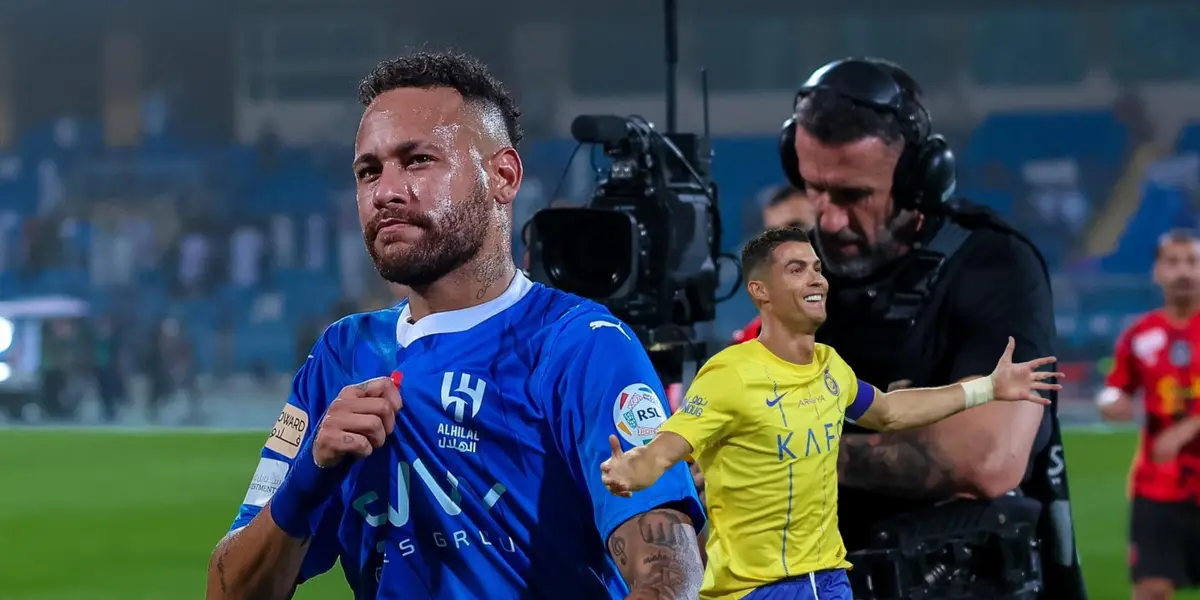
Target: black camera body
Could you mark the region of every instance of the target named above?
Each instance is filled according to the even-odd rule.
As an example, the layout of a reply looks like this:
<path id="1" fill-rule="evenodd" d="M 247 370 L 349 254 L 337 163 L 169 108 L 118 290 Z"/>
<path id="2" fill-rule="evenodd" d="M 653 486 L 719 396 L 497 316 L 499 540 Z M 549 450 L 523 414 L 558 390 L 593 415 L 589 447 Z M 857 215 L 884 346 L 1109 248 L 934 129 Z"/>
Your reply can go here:
<path id="1" fill-rule="evenodd" d="M 680 381 L 685 361 L 701 361 L 708 356 L 694 326 L 714 320 L 718 281 L 717 264 L 720 241 L 717 189 L 710 176 L 711 152 L 707 139 L 694 134 L 660 134 L 649 122 L 637 117 L 583 115 L 572 123 L 572 135 L 579 143 L 600 146 L 612 164 L 599 172 L 599 186 L 585 208 L 548 208 L 535 213 L 530 226 L 530 275 L 533 280 L 600 302 L 634 329 L 667 381 Z"/>
<path id="2" fill-rule="evenodd" d="M 1020 496 L 1007 496 L 992 501 L 958 500 L 888 519 L 874 527 L 872 547 L 850 553 L 847 559 L 855 565 L 849 575 L 855 598 L 866 600 L 979 600 L 985 599 L 1035 600 L 1040 592 L 1042 568 L 1039 555 L 1036 530 L 1041 511 L 1040 502 Z"/>

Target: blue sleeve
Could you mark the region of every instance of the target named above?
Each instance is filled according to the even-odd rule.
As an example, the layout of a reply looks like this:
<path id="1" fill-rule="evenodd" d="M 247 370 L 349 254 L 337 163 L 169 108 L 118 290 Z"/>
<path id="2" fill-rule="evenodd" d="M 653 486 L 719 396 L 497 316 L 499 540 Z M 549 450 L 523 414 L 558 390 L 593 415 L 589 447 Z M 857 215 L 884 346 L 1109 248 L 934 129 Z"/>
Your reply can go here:
<path id="1" fill-rule="evenodd" d="M 600 464 L 612 455 L 608 436 L 616 434 L 626 449 L 650 442 L 669 414 L 662 400 L 666 397 L 661 383 L 643 347 L 628 327 L 605 311 L 587 310 L 569 316 L 550 344 L 549 354 L 550 368 L 543 371 L 542 393 L 554 399 L 560 411 L 557 442 L 585 487 L 592 502 L 595 525 L 605 542 L 614 530 L 630 518 L 666 504 L 675 503 L 688 514 L 697 533 L 704 527 L 705 517 L 687 464 L 681 463 L 671 468 L 651 487 L 628 498 L 621 498 L 610 493 L 601 481 Z"/>
<path id="2" fill-rule="evenodd" d="M 853 400 L 847 408 L 845 415 L 847 420 L 853 423 L 861 418 L 874 402 L 876 395 L 876 388 L 872 385 L 861 380 L 856 380 L 857 387 Z"/>
<path id="3" fill-rule="evenodd" d="M 231 532 L 247 526 L 261 511 L 279 487 L 288 473 L 301 445 L 314 433 L 327 405 L 348 382 L 344 369 L 340 366 L 331 338 L 331 328 L 322 336 L 294 378 L 290 395 L 260 453 L 260 459 L 238 513 L 230 528 Z M 315 514 L 312 522 L 313 538 L 301 569 L 300 582 L 328 571 L 338 559 L 338 547 L 336 527 L 340 511 L 333 506 L 335 499 Z"/>

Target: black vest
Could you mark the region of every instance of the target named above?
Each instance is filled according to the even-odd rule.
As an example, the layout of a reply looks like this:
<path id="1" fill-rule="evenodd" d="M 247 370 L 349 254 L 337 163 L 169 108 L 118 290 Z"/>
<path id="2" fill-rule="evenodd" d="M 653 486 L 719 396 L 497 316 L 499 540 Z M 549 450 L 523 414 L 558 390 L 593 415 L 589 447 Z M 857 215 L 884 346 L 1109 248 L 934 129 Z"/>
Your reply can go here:
<path id="1" fill-rule="evenodd" d="M 955 349 L 960 345 L 951 319 L 941 318 L 947 312 L 949 296 L 964 268 L 959 253 L 975 233 L 1013 236 L 1033 248 L 1049 281 L 1045 262 L 1032 243 L 991 211 L 960 200 L 952 205 L 950 212 L 927 221 L 926 233 L 905 256 L 880 274 L 864 280 L 848 281 L 830 275 L 830 296 L 827 304 L 828 318 L 817 334 L 817 341 L 834 347 L 854 370 L 858 378 L 884 390 L 894 381 L 910 379 L 914 388 L 949 385 Z M 1081 600 L 1087 597 L 1074 545 L 1074 536 L 1068 508 L 1064 522 L 1063 507 L 1069 501 L 1055 398 L 1051 413 L 1052 425 L 1049 441 L 1031 462 L 1031 470 L 1021 490 L 1044 506 L 1039 526 L 1044 577 L 1042 599 Z M 928 506 L 928 502 L 891 498 L 843 487 L 839 492 L 842 529 L 849 551 L 861 548 L 872 525 L 870 521 Z M 847 423 L 846 433 L 866 432 Z"/>

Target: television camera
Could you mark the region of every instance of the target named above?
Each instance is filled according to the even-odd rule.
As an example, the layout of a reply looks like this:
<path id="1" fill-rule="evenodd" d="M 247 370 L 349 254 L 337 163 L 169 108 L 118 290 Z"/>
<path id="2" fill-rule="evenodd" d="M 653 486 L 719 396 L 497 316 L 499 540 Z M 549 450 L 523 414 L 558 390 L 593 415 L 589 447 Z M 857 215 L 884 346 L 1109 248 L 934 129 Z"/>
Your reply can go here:
<path id="1" fill-rule="evenodd" d="M 582 115 L 575 118 L 570 128 L 575 141 L 600 147 L 610 162 L 606 169 L 598 170 L 599 185 L 585 208 L 550 208 L 535 213 L 530 225 L 530 276 L 536 281 L 600 302 L 631 327 L 648 351 L 664 383 L 689 383 L 699 365 L 707 358 L 711 326 L 715 313 L 721 235 L 717 188 L 711 178 L 711 148 L 707 134 L 707 105 L 705 109 L 705 134 L 675 133 L 676 92 L 674 78 L 677 50 L 674 0 L 665 0 L 668 78 L 667 79 L 667 133 L 661 133 L 647 120 L 638 116 Z"/>

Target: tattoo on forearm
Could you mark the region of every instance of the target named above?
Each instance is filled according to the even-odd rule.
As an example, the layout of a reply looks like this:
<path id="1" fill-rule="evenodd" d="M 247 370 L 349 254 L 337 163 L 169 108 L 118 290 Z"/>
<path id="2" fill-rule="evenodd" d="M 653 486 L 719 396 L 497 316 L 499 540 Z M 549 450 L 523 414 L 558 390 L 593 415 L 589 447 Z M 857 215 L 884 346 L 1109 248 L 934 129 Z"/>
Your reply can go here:
<path id="1" fill-rule="evenodd" d="M 222 593 L 228 593 L 228 586 L 226 572 L 225 561 L 228 550 L 228 543 L 222 543 L 216 560 L 216 567 L 219 585 Z"/>
<path id="2" fill-rule="evenodd" d="M 919 429 L 875 434 L 847 434 L 842 437 L 838 465 L 839 483 L 844 486 L 872 490 L 896 496 L 915 498 L 944 498 L 952 496 L 956 491 L 955 470 L 951 462 L 924 441 Z"/>
<path id="3" fill-rule="evenodd" d="M 681 539 L 684 534 L 683 529 L 692 530 L 672 511 L 666 511 L 654 510 L 639 516 L 637 520 L 642 539 L 646 543 L 678 550 L 685 540 Z"/>
<path id="4" fill-rule="evenodd" d="M 646 568 L 644 578 L 635 582 L 631 589 L 636 592 L 640 592 L 641 597 L 650 597 L 661 600 L 684 598 L 687 587 L 687 572 L 678 565 L 678 557 L 665 553 L 660 552 L 649 556 L 642 560 Z"/>
<path id="5" fill-rule="evenodd" d="M 703 578 L 703 568 L 700 563 L 695 530 L 677 511 L 670 509 L 656 509 L 642 515 L 618 529 L 609 540 L 609 551 L 621 566 L 622 573 L 630 585 L 632 598 L 662 600 L 670 600 L 696 597 Z M 636 527 L 636 535 L 632 530 L 631 525 Z"/>

